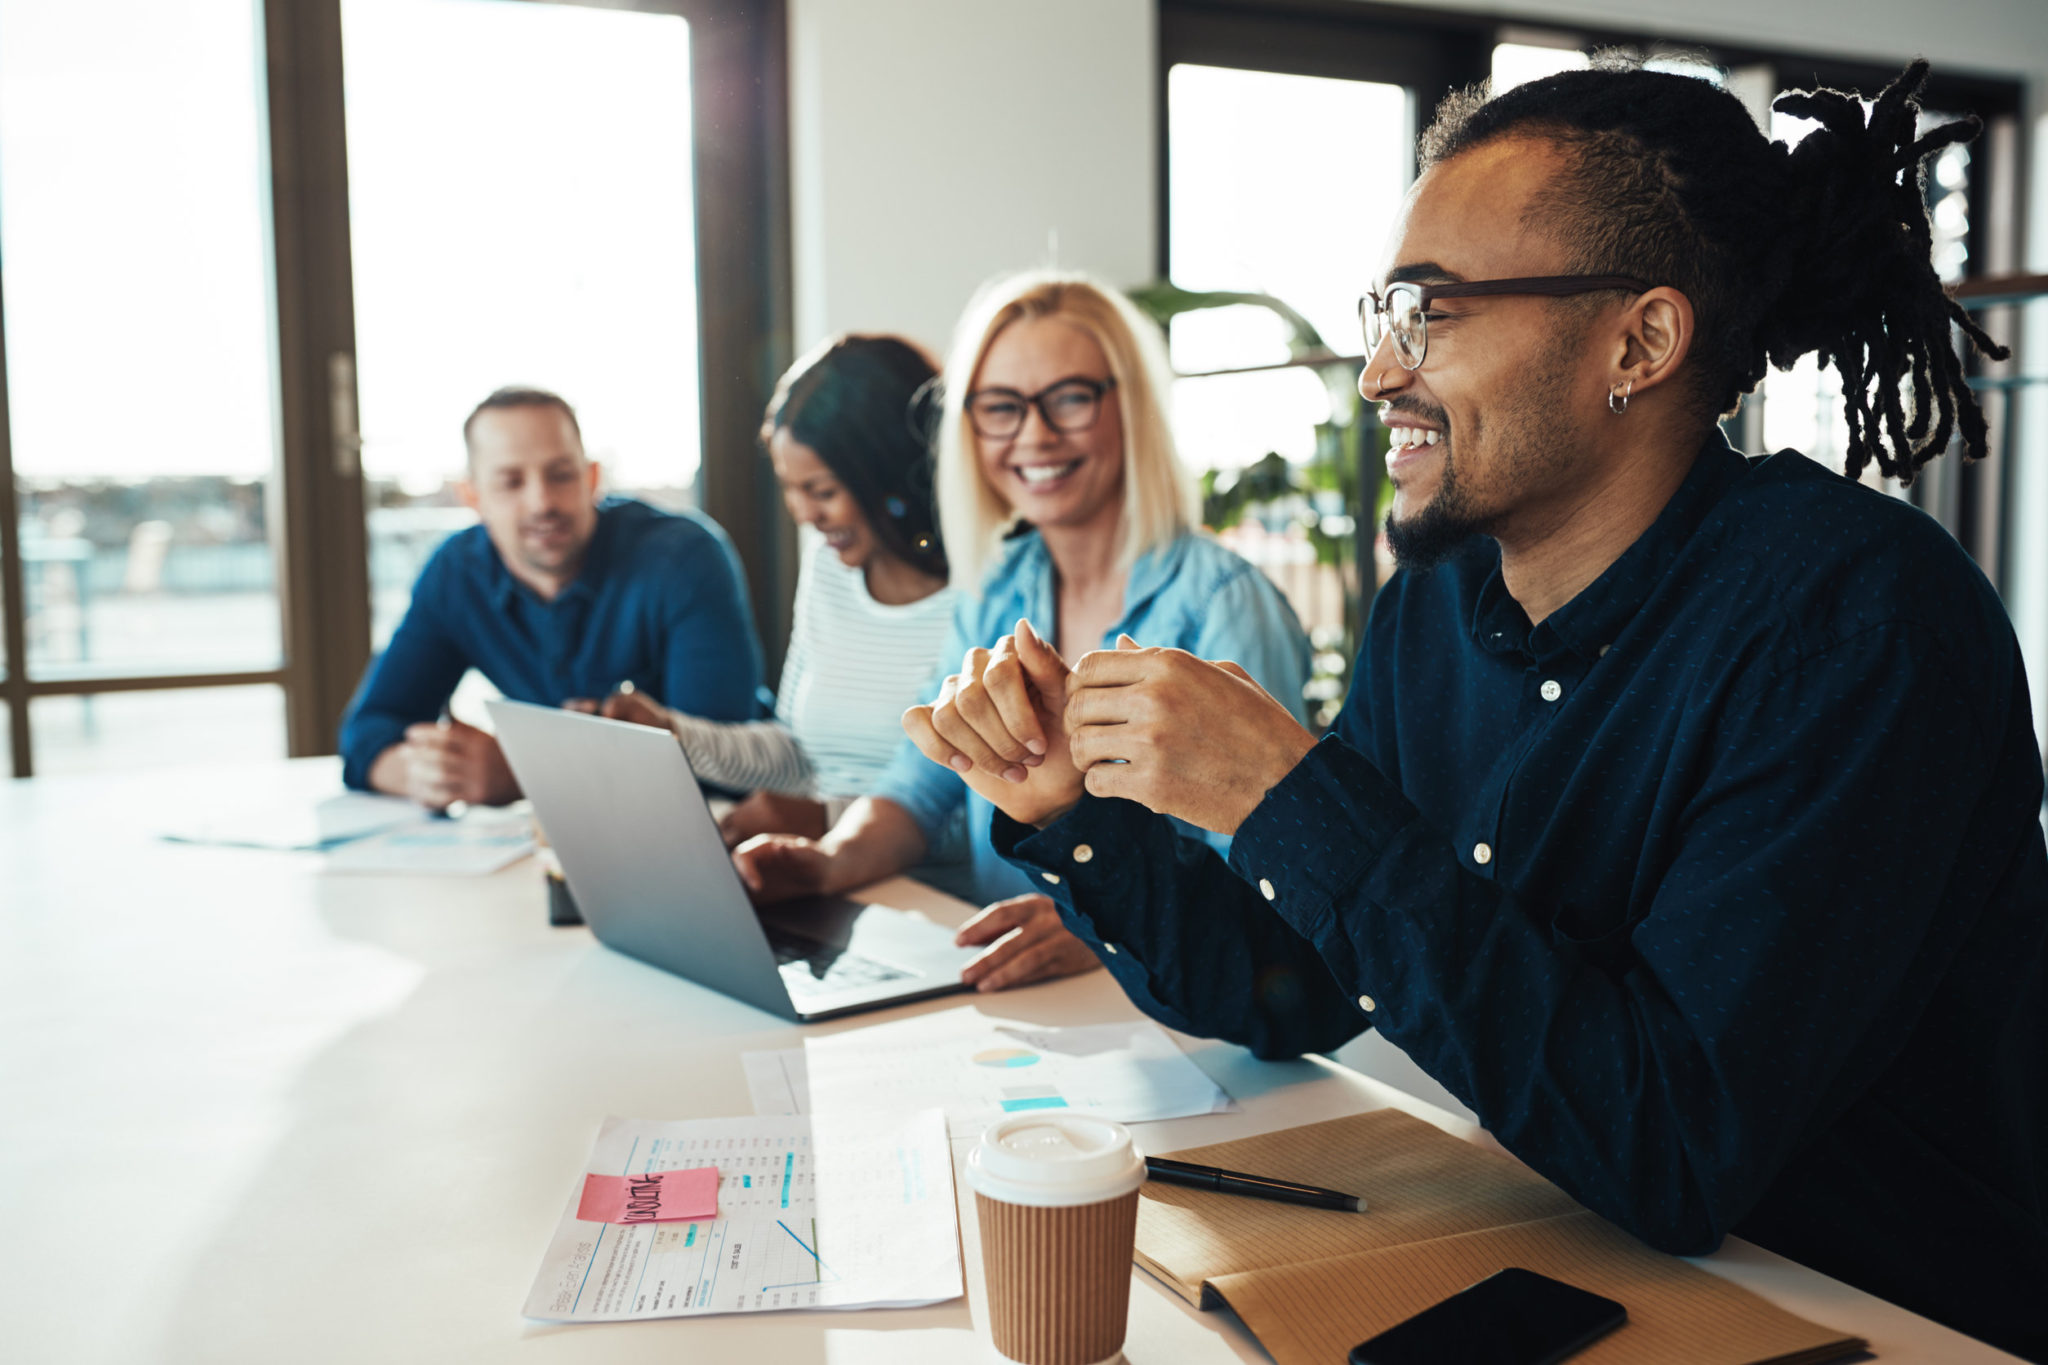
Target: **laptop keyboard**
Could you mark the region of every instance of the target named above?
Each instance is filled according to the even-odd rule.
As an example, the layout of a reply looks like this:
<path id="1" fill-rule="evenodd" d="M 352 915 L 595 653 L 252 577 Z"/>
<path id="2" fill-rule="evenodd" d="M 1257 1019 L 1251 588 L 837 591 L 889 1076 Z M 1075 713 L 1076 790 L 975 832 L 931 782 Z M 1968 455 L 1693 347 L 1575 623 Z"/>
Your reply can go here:
<path id="1" fill-rule="evenodd" d="M 909 978 L 911 973 L 774 926 L 764 926 L 787 988 L 795 998 L 812 998 Z"/>

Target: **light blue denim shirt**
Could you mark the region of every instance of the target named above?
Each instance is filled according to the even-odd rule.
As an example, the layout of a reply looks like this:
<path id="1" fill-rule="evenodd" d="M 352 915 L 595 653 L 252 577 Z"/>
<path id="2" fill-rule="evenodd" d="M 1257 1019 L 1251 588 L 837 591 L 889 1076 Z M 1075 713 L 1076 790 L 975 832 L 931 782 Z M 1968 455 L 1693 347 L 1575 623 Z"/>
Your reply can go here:
<path id="1" fill-rule="evenodd" d="M 1141 645 L 1181 648 L 1204 659 L 1237 661 L 1262 687 L 1306 722 L 1303 687 L 1309 676 L 1311 650 L 1294 612 L 1273 583 L 1250 563 L 1202 534 L 1187 533 L 1140 557 L 1129 572 L 1122 618 L 1106 631 L 1100 647 L 1113 648 L 1119 633 L 1128 633 Z M 1043 889 L 995 853 L 988 840 L 992 805 L 971 791 L 954 771 L 929 760 L 907 738 L 871 794 L 901 805 L 918 822 L 935 854 L 967 840 L 965 882 L 931 867 L 919 871 L 982 904 Z M 971 647 L 991 647 L 1024 617 L 1048 639 L 1055 637 L 1054 565 L 1040 535 L 1031 529 L 1005 542 L 978 595 L 961 596 L 940 667 L 921 699 L 928 704 Z M 1229 848 L 1226 836 L 1204 835 L 1224 854 Z"/>

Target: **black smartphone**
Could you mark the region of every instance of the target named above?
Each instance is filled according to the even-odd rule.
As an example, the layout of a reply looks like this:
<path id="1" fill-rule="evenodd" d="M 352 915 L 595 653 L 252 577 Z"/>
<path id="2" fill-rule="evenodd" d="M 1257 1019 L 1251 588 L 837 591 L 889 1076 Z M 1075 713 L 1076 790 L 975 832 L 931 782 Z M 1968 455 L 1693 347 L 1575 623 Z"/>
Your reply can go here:
<path id="1" fill-rule="evenodd" d="M 1350 1350 L 1350 1365 L 1542 1365 L 1553 1365 L 1626 1321 L 1626 1310 L 1620 1303 L 1526 1269 L 1508 1268 L 1463 1290 Z"/>

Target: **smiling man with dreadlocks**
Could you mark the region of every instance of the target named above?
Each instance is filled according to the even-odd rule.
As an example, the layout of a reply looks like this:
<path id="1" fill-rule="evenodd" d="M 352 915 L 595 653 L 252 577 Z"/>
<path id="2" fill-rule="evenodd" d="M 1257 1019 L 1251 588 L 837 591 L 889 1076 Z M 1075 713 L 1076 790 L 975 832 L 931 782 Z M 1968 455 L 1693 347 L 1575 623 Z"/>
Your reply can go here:
<path id="1" fill-rule="evenodd" d="M 976 655 L 906 727 L 930 757 L 972 763 L 967 778 L 997 806 L 996 847 L 1035 874 L 1137 1004 L 1174 1027 L 1241 1041 L 1267 1056 L 1329 1049 L 1374 1026 L 1470 1106 L 1507 1147 L 1589 1207 L 1664 1250 L 1701 1254 L 1734 1232 L 2012 1350 L 2048 1356 L 2048 898 L 2042 769 L 2015 635 L 1988 583 L 1945 532 L 1916 509 L 1788 451 L 1748 460 L 1724 442 L 1716 422 L 1773 365 L 1818 352 L 1845 379 L 1852 477 L 1871 464 L 1903 481 L 1952 442 L 1979 456 L 1985 430 L 1950 331 L 2002 355 L 1946 298 L 1931 267 L 1920 163 L 1971 125 L 1917 135 L 1919 63 L 1874 104 L 1823 91 L 1779 102 L 1822 125 L 1792 148 L 1767 141 L 1735 97 L 1688 76 L 1597 66 L 1441 110 L 1365 317 L 1371 350 L 1360 385 L 1392 432 L 1390 539 L 1403 566 L 1375 603 L 1351 693 L 1332 734 L 1318 742 L 1233 666 L 1133 644 L 1066 664 L 1029 630 Z M 1164 817 L 1235 835 L 1227 864 Z"/>

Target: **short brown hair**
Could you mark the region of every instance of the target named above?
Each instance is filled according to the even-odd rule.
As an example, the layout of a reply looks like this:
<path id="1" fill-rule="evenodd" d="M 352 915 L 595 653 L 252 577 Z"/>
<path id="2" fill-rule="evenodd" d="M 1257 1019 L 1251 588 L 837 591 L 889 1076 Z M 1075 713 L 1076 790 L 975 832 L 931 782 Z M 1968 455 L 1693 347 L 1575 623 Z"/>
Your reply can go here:
<path id="1" fill-rule="evenodd" d="M 485 412 L 530 407 L 544 407 L 556 409 L 566 418 L 581 445 L 582 438 L 575 412 L 567 401 L 554 392 L 530 386 L 506 386 L 496 390 L 476 405 L 463 424 L 463 436 L 466 449 L 473 449 L 471 438 L 474 424 Z"/>

